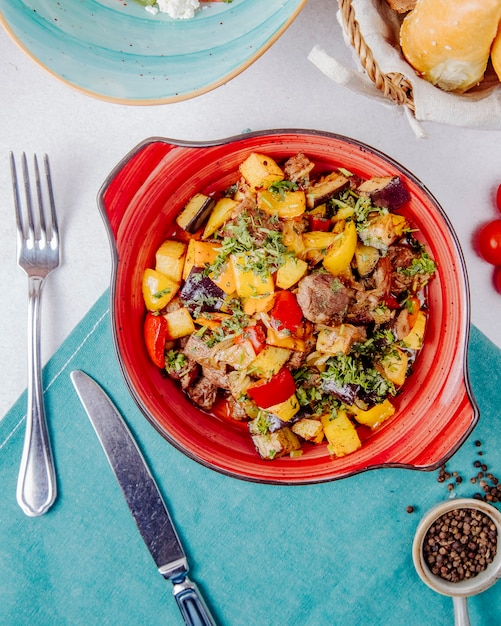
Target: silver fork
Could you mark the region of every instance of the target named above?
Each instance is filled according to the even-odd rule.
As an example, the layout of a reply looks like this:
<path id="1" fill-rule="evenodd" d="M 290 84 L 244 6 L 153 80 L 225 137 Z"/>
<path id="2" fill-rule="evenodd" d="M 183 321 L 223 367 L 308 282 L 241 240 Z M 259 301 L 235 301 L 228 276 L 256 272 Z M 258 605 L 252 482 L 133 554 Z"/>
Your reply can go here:
<path id="1" fill-rule="evenodd" d="M 60 248 L 58 228 L 48 157 L 43 155 L 46 186 L 42 184 L 37 158 L 35 154 L 33 169 L 35 177 L 37 211 L 34 210 L 29 171 L 26 155 L 22 153 L 21 160 L 24 186 L 25 208 L 23 212 L 18 183 L 15 158 L 11 151 L 10 160 L 17 228 L 17 261 L 28 277 L 28 401 L 25 437 L 17 488 L 17 500 L 24 513 L 29 516 L 39 516 L 46 512 L 54 502 L 57 490 L 54 465 L 44 408 L 42 385 L 40 337 L 40 314 L 42 289 L 46 276 L 60 265 Z M 50 211 L 44 209 L 44 199 L 48 199 Z"/>

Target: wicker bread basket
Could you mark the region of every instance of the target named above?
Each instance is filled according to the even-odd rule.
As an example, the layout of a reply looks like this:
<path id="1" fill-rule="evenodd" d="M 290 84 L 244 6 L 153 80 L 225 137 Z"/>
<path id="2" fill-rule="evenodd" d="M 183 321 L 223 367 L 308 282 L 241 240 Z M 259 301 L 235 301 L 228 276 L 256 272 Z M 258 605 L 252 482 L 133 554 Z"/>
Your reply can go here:
<path id="1" fill-rule="evenodd" d="M 382 72 L 371 50 L 365 42 L 355 15 L 351 0 L 338 0 L 342 22 L 346 33 L 359 58 L 362 65 L 368 76 L 379 90 L 387 97 L 397 104 L 401 104 L 405 105 L 414 113 L 414 105 L 412 89 L 412 85 L 404 75 L 399 73 L 387 73 Z"/>
<path id="2" fill-rule="evenodd" d="M 417 84 L 424 82 L 409 65 L 407 76 L 398 72 L 383 72 L 380 64 L 365 39 L 355 13 L 352 0 L 337 0 L 339 8 L 338 17 L 342 24 L 347 42 L 352 46 L 368 78 L 383 95 L 394 103 L 406 106 L 413 114 L 417 112 L 415 88 Z M 484 99 L 495 91 L 496 97 L 499 101 L 501 90 L 501 86 L 493 69 L 489 66 L 483 81 L 479 85 L 463 95 L 453 94 L 446 94 L 437 87 L 431 89 L 441 92 L 436 96 L 442 98 L 446 95 L 448 99 L 447 105 L 454 105 L 454 100 L 461 106 L 461 102 L 475 108 L 485 106 Z M 380 4 L 374 3 L 383 19 L 388 15 L 388 8 L 387 3 L 381 0 Z M 486 124 L 484 119 L 477 127 L 492 127 L 498 130 L 499 120 L 492 125 Z M 401 58 L 405 62 L 397 42 L 393 42 L 393 47 L 397 49 Z M 490 108 L 484 116 L 488 119 L 492 112 Z M 494 111 L 499 111 L 499 102 L 494 107 Z M 465 126 L 471 125 L 465 119 Z M 458 125 L 463 125 L 459 117 Z M 483 108 L 479 115 L 483 116 Z M 392 12 L 394 18 L 396 14 Z M 433 87 L 428 84 L 428 88 Z"/>

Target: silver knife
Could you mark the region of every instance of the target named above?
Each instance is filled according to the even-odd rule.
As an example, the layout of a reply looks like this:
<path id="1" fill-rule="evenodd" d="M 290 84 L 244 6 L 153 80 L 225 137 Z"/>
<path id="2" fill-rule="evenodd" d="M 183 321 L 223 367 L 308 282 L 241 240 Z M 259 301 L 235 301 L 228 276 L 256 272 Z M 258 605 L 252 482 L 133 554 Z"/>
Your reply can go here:
<path id="1" fill-rule="evenodd" d="M 162 576 L 173 583 L 173 593 L 186 626 L 217 626 L 208 609 L 196 585 L 187 577 L 188 569 L 187 559 L 161 494 L 144 459 L 125 422 L 110 399 L 98 384 L 84 372 L 77 370 L 71 372 L 70 376 L 74 386 L 100 441 L 121 488 L 137 526 Z"/>

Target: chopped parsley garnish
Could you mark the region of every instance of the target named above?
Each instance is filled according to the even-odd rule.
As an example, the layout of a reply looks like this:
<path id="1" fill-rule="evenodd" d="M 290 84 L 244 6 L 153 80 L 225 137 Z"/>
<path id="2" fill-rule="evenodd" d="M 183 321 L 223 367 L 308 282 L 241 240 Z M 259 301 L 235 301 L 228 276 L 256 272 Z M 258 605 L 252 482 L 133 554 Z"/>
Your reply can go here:
<path id="1" fill-rule="evenodd" d="M 332 380 L 337 386 L 342 388 L 347 385 L 357 385 L 370 397 L 376 396 L 383 399 L 389 395 L 395 395 L 396 391 L 394 385 L 380 374 L 373 366 L 366 365 L 362 360 L 354 358 L 352 355 L 337 355 L 328 359 L 326 371 L 321 374 L 322 380 Z"/>
<path id="2" fill-rule="evenodd" d="M 167 287 L 157 292 L 152 295 L 152 298 L 156 299 L 160 299 L 161 298 L 165 295 L 167 295 L 171 293 L 171 288 L 169 287 Z"/>
<path id="3" fill-rule="evenodd" d="M 401 267 L 397 269 L 398 272 L 404 274 L 405 276 L 412 277 L 418 274 L 422 274 L 431 275 L 436 271 L 437 267 L 436 263 L 434 262 L 426 251 L 421 251 L 420 256 L 413 259 L 410 265 L 406 267 Z"/>
<path id="4" fill-rule="evenodd" d="M 174 350 L 169 350 L 166 355 L 165 364 L 166 369 L 169 371 L 179 372 L 187 363 L 187 359 L 184 353 Z"/>
<path id="5" fill-rule="evenodd" d="M 292 181 L 286 180 L 283 180 L 272 183 L 267 189 L 272 193 L 276 195 L 282 200 L 285 198 L 285 193 L 292 191 L 297 191 L 299 187 L 297 183 Z"/>
<path id="6" fill-rule="evenodd" d="M 255 274 L 266 279 L 286 262 L 287 258 L 294 256 L 283 243 L 283 232 L 269 228 L 280 218 L 275 216 L 270 218 L 267 215 L 265 224 L 259 212 L 250 214 L 243 211 L 234 221 L 226 226 L 227 235 L 223 238 L 220 252 L 214 261 L 204 271 L 205 276 L 213 273 L 216 278 L 226 267 L 230 255 L 243 255 L 239 257 L 245 260 L 243 271 L 251 271 Z"/>

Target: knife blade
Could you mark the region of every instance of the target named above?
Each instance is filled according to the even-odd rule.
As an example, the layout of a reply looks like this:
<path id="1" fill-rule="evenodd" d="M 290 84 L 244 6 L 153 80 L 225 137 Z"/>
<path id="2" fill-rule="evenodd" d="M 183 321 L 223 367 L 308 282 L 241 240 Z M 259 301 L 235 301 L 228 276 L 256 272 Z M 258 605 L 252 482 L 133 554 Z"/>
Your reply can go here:
<path id="1" fill-rule="evenodd" d="M 98 437 L 123 493 L 136 524 L 150 552 L 161 575 L 173 583 L 173 594 L 186 626 L 217 626 L 196 584 L 187 577 L 189 569 L 185 553 L 159 489 L 126 423 L 106 393 L 91 377 L 79 370 L 74 370 L 69 374 L 73 384 Z"/>

